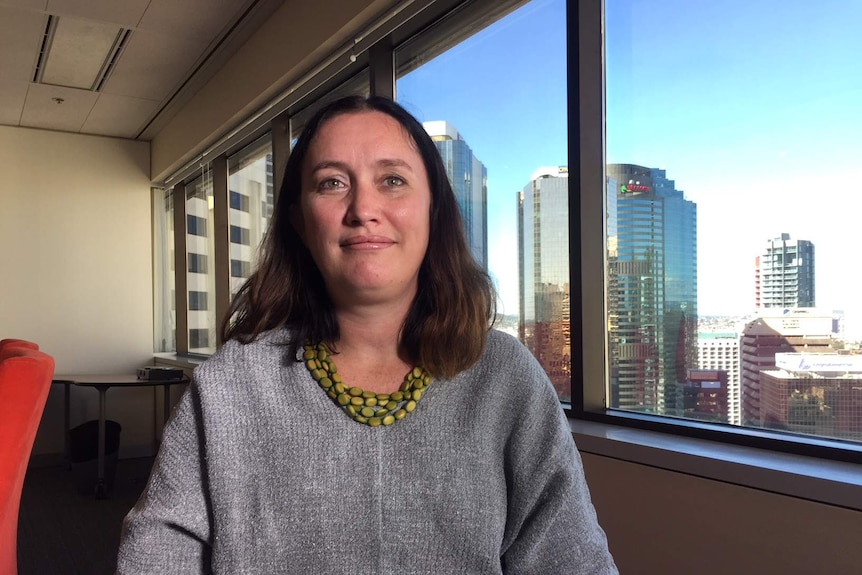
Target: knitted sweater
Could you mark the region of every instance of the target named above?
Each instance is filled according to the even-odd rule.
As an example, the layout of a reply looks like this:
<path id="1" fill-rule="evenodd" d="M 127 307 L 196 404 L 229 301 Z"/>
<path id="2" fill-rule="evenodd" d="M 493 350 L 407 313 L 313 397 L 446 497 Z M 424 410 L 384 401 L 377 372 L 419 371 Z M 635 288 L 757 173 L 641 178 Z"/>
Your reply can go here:
<path id="1" fill-rule="evenodd" d="M 617 572 L 589 497 L 581 461 L 552 385 L 535 359 L 514 337 L 492 330 L 480 362 L 450 380 L 434 380 L 414 412 L 389 427 L 372 427 L 355 422 L 318 387 L 303 363 L 286 356 L 285 333 L 271 333 L 248 346 L 230 342 L 195 370 L 193 381 L 172 414 L 146 490 L 125 519 L 116 572 L 123 574 L 163 573 L 444 574 L 584 574 Z"/>

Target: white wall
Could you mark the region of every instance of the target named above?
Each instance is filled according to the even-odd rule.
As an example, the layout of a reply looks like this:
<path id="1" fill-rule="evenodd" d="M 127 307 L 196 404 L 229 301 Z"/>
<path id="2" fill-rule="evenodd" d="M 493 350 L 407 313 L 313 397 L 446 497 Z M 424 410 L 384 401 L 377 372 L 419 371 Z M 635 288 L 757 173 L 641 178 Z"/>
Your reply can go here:
<path id="1" fill-rule="evenodd" d="M 0 126 L 0 222 L 0 337 L 16 337 L 33 340 L 56 359 L 56 374 L 129 372 L 152 361 L 153 306 L 151 228 L 151 194 L 149 184 L 149 143 Z M 153 390 L 108 391 L 108 416 L 124 425 L 121 440 L 124 446 L 150 444 L 153 440 L 152 416 Z M 53 386 L 34 448 L 34 454 L 62 453 L 63 442 L 62 386 Z M 73 389 L 72 425 L 97 417 L 97 392 L 92 389 Z"/>

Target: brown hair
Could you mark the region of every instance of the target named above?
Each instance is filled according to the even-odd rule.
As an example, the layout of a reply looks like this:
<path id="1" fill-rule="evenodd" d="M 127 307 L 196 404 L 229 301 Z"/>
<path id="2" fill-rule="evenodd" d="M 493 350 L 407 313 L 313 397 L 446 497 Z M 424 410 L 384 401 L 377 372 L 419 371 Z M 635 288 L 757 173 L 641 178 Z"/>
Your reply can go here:
<path id="1" fill-rule="evenodd" d="M 300 200 L 302 166 L 311 143 L 322 125 L 336 115 L 373 111 L 384 113 L 398 121 L 411 137 L 424 162 L 432 195 L 429 245 L 419 271 L 418 291 L 402 328 L 399 351 L 406 360 L 421 366 L 433 376 L 452 377 L 477 362 L 484 349 L 487 333 L 496 317 L 496 294 L 489 277 L 473 258 L 468 248 L 456 199 L 437 148 L 420 123 L 397 103 L 382 97 L 348 96 L 324 106 L 306 124 L 288 160 L 274 215 L 262 244 L 258 267 L 234 298 L 231 309 L 222 326 L 224 340 L 234 339 L 248 344 L 265 331 L 287 327 L 293 331 L 290 348 L 293 355 L 303 343 L 323 341 L 332 346 L 339 339 L 339 327 L 322 276 L 291 222 L 290 210 Z"/>

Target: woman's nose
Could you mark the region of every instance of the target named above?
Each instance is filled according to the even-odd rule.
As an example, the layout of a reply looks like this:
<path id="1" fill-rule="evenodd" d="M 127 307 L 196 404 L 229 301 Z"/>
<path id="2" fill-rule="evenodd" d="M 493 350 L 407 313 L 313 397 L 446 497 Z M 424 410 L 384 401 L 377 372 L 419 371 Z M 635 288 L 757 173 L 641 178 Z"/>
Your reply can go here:
<path id="1" fill-rule="evenodd" d="M 361 225 L 371 221 L 377 221 L 379 218 L 380 202 L 380 194 L 371 183 L 365 182 L 357 182 L 354 186 L 349 197 L 350 199 L 346 216 L 348 225 Z"/>

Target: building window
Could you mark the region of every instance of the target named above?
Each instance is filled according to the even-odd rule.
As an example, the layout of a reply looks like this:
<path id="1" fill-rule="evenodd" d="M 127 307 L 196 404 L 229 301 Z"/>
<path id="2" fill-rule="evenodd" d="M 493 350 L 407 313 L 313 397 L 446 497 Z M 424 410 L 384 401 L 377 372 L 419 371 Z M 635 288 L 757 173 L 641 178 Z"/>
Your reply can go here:
<path id="1" fill-rule="evenodd" d="M 229 200 L 229 208 L 244 212 L 249 212 L 249 196 L 231 190 Z"/>
<path id="2" fill-rule="evenodd" d="M 207 292 L 199 291 L 189 291 L 189 310 L 200 311 L 205 311 L 208 309 L 207 302 Z"/>
<path id="3" fill-rule="evenodd" d="M 205 350 L 210 347 L 209 340 L 209 330 L 204 328 L 193 328 L 189 330 L 189 348 L 195 350 Z"/>
<path id="4" fill-rule="evenodd" d="M 207 274 L 207 256 L 203 254 L 189 253 L 188 256 L 188 272 L 193 273 L 198 273 Z"/>
<path id="5" fill-rule="evenodd" d="M 237 226 L 231 225 L 230 228 L 230 239 L 231 243 L 243 245 L 250 245 L 250 233 L 249 229 Z"/>
<path id="6" fill-rule="evenodd" d="M 231 259 L 231 276 L 235 278 L 249 278 L 251 271 L 251 266 L 250 262 L 239 260 Z"/>
<path id="7" fill-rule="evenodd" d="M 187 231 L 189 235 L 194 235 L 203 237 L 207 237 L 207 222 L 206 218 L 201 217 L 189 214 L 187 217 Z"/>

